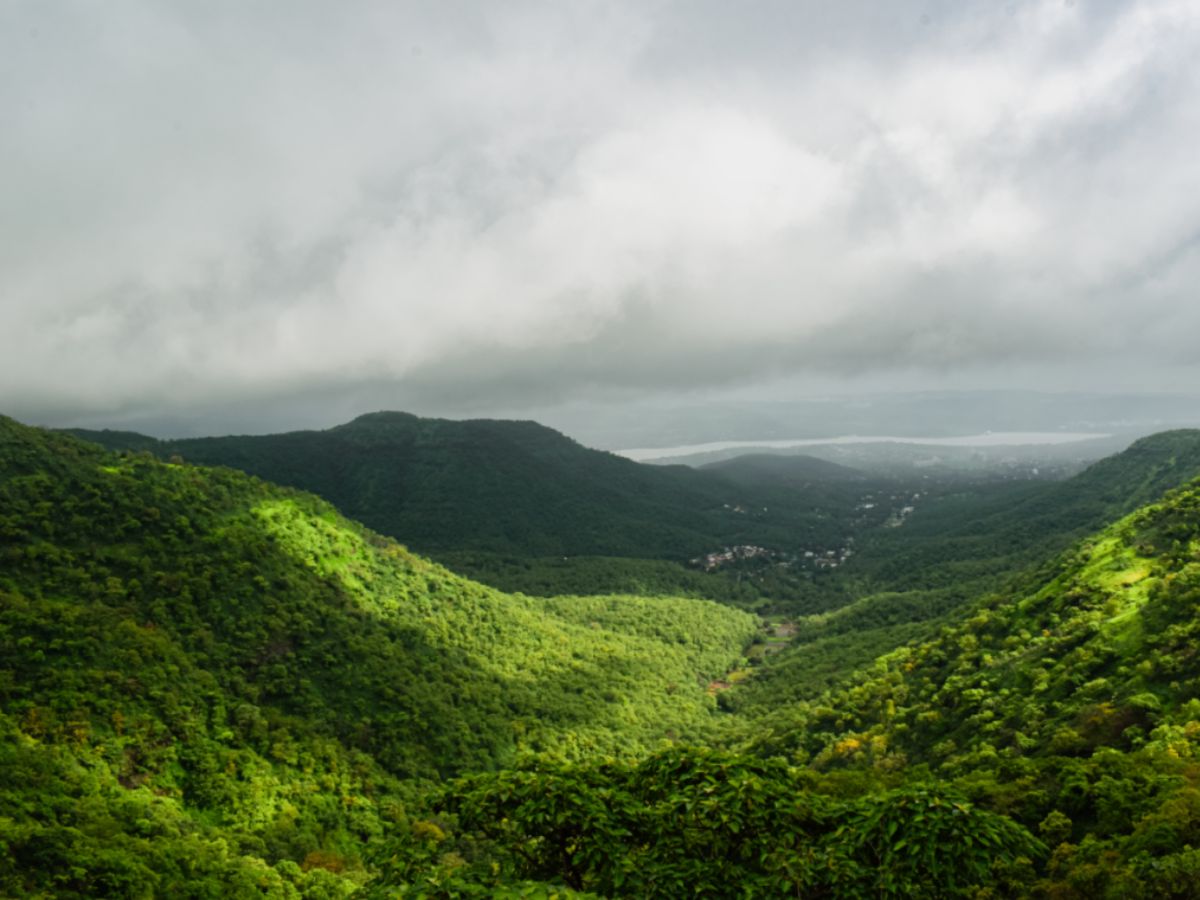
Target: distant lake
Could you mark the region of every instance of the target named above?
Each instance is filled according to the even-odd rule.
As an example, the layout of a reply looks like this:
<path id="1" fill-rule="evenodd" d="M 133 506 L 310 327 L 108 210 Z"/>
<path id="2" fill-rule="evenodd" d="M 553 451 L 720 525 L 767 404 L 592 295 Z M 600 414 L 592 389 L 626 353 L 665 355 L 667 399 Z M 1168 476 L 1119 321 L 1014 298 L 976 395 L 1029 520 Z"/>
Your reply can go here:
<path id="1" fill-rule="evenodd" d="M 785 449 L 801 447 L 845 444 L 888 443 L 957 447 L 1000 447 L 1011 446 L 1056 445 L 1112 437 L 1106 433 L 1045 432 L 987 432 L 975 435 L 948 437 L 843 436 L 828 438 L 760 440 L 756 441 L 721 441 L 668 447 L 638 448 L 613 451 L 617 454 L 638 461 L 645 461 L 736 449 Z"/>

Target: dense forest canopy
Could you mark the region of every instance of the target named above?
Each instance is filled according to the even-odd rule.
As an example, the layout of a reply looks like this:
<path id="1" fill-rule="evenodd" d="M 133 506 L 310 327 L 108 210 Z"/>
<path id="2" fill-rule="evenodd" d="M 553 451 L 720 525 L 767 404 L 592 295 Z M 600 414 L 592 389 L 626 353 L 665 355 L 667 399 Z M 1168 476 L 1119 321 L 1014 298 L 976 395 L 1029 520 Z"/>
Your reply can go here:
<path id="1" fill-rule="evenodd" d="M 706 601 L 638 597 L 560 598 L 546 602 L 504 594 L 463 579 L 346 520 L 313 496 L 277 488 L 235 471 L 161 463 L 146 455 L 109 456 L 89 444 L 4 420 L 0 422 L 0 601 L 3 605 L 1 694 L 5 729 L 7 796 L 21 814 L 3 821 L 11 857 L 50 880 L 6 883 L 6 891 L 105 892 L 86 859 L 126 840 L 136 848 L 144 805 L 160 808 L 198 841 L 226 840 L 230 853 L 210 859 L 214 878 L 233 878 L 248 858 L 301 861 L 310 853 L 344 856 L 360 868 L 364 841 L 379 832 L 416 785 L 462 771 L 495 768 L 525 751 L 564 757 L 646 751 L 665 739 L 697 739 L 717 715 L 707 685 L 736 663 L 758 627 L 753 616 Z M 164 837 L 158 850 L 183 867 L 191 850 Z M 61 773 L 80 765 L 89 774 L 82 783 Z M 169 868 L 154 890 L 173 884 Z"/>
<path id="2" fill-rule="evenodd" d="M 0 418 L 0 892 L 16 896 L 762 896 L 1189 897 L 1200 875 L 1200 676 L 1196 608 L 1200 595 L 1200 505 L 1195 432 L 1160 434 L 1068 481 L 1005 495 L 946 491 L 902 527 L 866 532 L 844 580 L 854 600 L 817 614 L 762 620 L 733 606 L 660 594 L 527 597 L 475 583 L 344 517 L 325 500 L 239 472 L 174 460 L 156 444 L 118 452 Z M 663 560 L 632 558 L 651 585 Z"/>

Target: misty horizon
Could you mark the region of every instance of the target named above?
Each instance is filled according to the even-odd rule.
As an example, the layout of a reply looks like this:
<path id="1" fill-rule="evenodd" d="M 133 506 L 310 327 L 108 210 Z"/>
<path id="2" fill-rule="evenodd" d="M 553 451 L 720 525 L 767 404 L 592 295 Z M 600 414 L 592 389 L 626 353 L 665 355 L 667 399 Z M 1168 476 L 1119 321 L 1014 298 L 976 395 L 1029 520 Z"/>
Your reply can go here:
<path id="1" fill-rule="evenodd" d="M 0 10 L 0 45 L 10 73 L 0 93 L 7 134 L 0 146 L 0 409 L 29 422 L 212 432 L 327 426 L 374 408 L 456 417 L 619 418 L 621 409 L 672 409 L 888 392 L 1009 390 L 1128 395 L 1188 392 L 1198 381 L 1200 240 L 1200 121 L 1192 101 L 1200 82 L 1200 14 L 1193 3 L 1097 2 L 827 4 L 768 2 L 743 10 L 720 3 L 354 5 L 354 15 L 318 3 L 289 6 L 289 16 L 247 7 L 16 5 Z"/>

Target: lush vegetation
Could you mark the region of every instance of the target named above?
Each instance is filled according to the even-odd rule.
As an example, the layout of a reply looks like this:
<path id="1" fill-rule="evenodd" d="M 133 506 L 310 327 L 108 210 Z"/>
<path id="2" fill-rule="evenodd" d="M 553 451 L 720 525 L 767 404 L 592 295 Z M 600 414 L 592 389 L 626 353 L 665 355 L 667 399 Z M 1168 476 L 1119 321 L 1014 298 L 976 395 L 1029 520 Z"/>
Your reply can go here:
<path id="1" fill-rule="evenodd" d="M 1028 896 L 1062 898 L 1194 897 L 1200 877 L 1200 617 L 1200 481 L 1136 512 L 1016 581 L 1014 589 L 979 599 L 931 639 L 884 655 L 872 666 L 807 700 L 796 700 L 786 678 L 751 677 L 721 696 L 736 713 L 722 742 L 736 752 L 671 750 L 637 763 L 544 764 L 461 780 L 442 796 L 437 840 L 397 850 L 392 878 L 415 889 L 470 890 L 511 879 L 535 879 L 608 895 L 673 896 L 694 892 L 709 896 Z M 804 645 L 780 657 L 806 653 Z"/>
<path id="2" fill-rule="evenodd" d="M 855 510 L 859 497 L 872 483 L 852 470 L 816 461 L 824 475 L 836 469 L 843 477 L 808 477 L 783 486 L 741 476 L 737 467 L 704 473 L 684 466 L 651 466 L 587 448 L 537 423 L 493 420 L 449 421 L 389 412 L 369 414 L 327 431 L 163 441 L 125 432 L 75 431 L 77 435 L 112 449 L 151 450 L 161 458 L 234 467 L 265 479 L 319 494 L 348 516 L 494 586 L 536 595 L 596 590 L 597 558 L 635 560 L 629 563 L 602 563 L 605 590 L 623 591 L 648 584 L 644 559 L 660 562 L 648 581 L 651 592 L 669 591 L 751 603 L 764 596 L 800 602 L 821 592 L 809 579 L 759 566 L 752 579 L 721 571 L 708 576 L 686 567 L 689 560 L 731 545 L 756 545 L 784 554 L 842 546 L 849 535 L 885 521 L 891 509 Z"/>
<path id="3" fill-rule="evenodd" d="M 1072 543 L 1200 475 L 1200 431 L 1182 430 L 1153 435 L 1061 482 L 991 483 L 950 483 L 922 495 L 922 501 L 902 527 L 863 530 L 853 556 L 820 586 L 828 608 L 797 618 L 795 641 L 807 645 L 807 651 L 775 659 L 768 675 L 796 698 L 814 696 L 846 673 L 911 640 L 931 635 L 977 597 L 997 591 L 1015 591 L 1027 568 L 1071 547 Z M 788 604 L 775 604 L 776 611 L 789 610 Z M 805 611 L 807 607 L 793 603 L 789 609 Z"/>
<path id="4" fill-rule="evenodd" d="M 755 618 L 725 605 L 667 596 L 522 596 L 473 583 L 344 518 L 323 500 L 234 471 L 161 461 L 145 451 L 113 455 L 70 437 L 0 422 L 0 894 L 19 896 L 430 896 L 1195 897 L 1200 871 L 1200 482 L 1174 488 L 1196 470 L 1194 432 L 1158 436 L 1066 483 L 969 496 L 945 492 L 899 527 L 867 535 L 834 577 L 856 601 L 764 631 Z M 608 578 L 643 593 L 674 582 L 666 562 L 633 560 Z"/>
<path id="5" fill-rule="evenodd" d="M 345 513 L 468 576 L 503 590 L 538 596 L 601 592 L 704 597 L 782 615 L 823 614 L 880 594 L 891 599 L 861 606 L 833 632 L 824 625 L 805 634 L 844 647 L 837 634 L 900 625 L 897 640 L 915 635 L 910 623 L 930 622 L 1027 567 L 1200 473 L 1200 431 L 1175 431 L 1151 437 L 1063 482 L 937 474 L 908 466 L 908 476 L 883 477 L 808 456 L 751 454 L 701 468 L 644 465 L 584 447 L 537 423 L 487 420 L 459 422 L 377 412 L 327 431 L 163 441 L 127 432 L 76 432 L 113 449 L 150 450 L 162 458 L 236 467 L 265 479 L 315 492 Z M 764 549 L 758 557 L 707 568 L 696 559 L 741 544 Z M 822 568 L 804 554 L 823 557 L 833 551 L 840 565 Z"/>
<path id="6" fill-rule="evenodd" d="M 387 884 L 418 892 L 488 896 L 504 884 L 539 882 L 607 896 L 658 897 L 873 897 L 966 896 L 987 885 L 1006 886 L 1032 871 L 1033 861 L 1044 856 L 1044 845 L 1009 818 L 980 809 L 953 792 L 922 786 L 880 791 L 850 798 L 834 794 L 837 785 L 779 761 L 765 761 L 726 752 L 671 749 L 636 763 L 604 762 L 570 765 L 543 762 L 513 771 L 473 776 L 458 781 L 443 795 L 438 811 L 455 825 L 448 832 L 433 824 L 396 842 L 390 862 L 371 892 L 382 895 Z"/>
<path id="7" fill-rule="evenodd" d="M 1200 430 L 1177 430 L 1142 438 L 1120 453 L 1095 463 L 1079 474 L 1062 482 L 1033 482 L 1017 485 L 963 486 L 933 494 L 901 528 L 874 530 L 860 540 L 862 552 L 855 561 L 855 575 L 872 584 L 885 585 L 890 589 L 950 587 L 1011 574 L 1067 548 L 1074 541 L 1155 500 L 1165 492 L 1200 475 Z"/>
<path id="8" fill-rule="evenodd" d="M 1134 513 L 1024 578 L 1019 589 L 984 598 L 929 640 L 885 655 L 871 667 L 807 702 L 781 702 L 792 693 L 787 678 L 749 680 L 732 695 L 744 717 L 743 745 L 757 754 L 785 756 L 821 772 L 854 771 L 885 779 L 890 772 L 951 783 L 977 803 L 1010 816 L 1045 839 L 1052 851 L 1035 891 L 1053 897 L 1128 897 L 1193 896 L 1200 871 L 1200 768 L 1200 642 L 1200 482 Z"/>
<path id="9" fill-rule="evenodd" d="M 548 752 L 562 758 L 648 751 L 664 739 L 698 739 L 717 713 L 706 684 L 737 662 L 757 627 L 751 616 L 704 601 L 618 597 L 535 601 L 471 583 L 342 518 L 317 498 L 268 485 L 238 472 L 165 464 L 146 456 L 111 457 L 80 441 L 0 420 L 0 690 L 4 756 L 0 837 L 17 869 L 0 879 L 0 892 L 15 894 L 227 893 L 244 878 L 307 884 L 306 869 L 351 870 L 342 880 L 361 880 L 365 845 L 404 815 L 405 802 L 423 782 L 457 772 L 495 768 L 524 752 Z"/>

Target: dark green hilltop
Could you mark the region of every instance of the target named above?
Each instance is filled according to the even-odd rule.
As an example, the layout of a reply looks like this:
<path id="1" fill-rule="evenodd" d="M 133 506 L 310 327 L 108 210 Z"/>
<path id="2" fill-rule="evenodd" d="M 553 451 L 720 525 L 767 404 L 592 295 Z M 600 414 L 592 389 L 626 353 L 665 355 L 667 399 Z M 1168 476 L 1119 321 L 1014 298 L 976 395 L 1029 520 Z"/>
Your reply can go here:
<path id="1" fill-rule="evenodd" d="M 382 411 L 324 431 L 163 441 L 128 432 L 74 430 L 72 434 L 114 450 L 149 451 L 166 460 L 176 456 L 190 462 L 233 467 L 271 481 L 317 493 L 348 516 L 495 586 L 537 594 L 606 590 L 658 593 L 664 590 L 750 602 L 760 594 L 726 578 L 700 578 L 688 561 L 729 546 L 754 546 L 778 550 L 838 546 L 864 516 L 853 509 L 867 477 L 844 480 L 817 479 L 781 488 L 681 466 L 651 466 L 592 449 L 532 421 L 430 419 Z M 796 585 L 776 584 L 777 590 L 796 592 Z M 881 522 L 886 513 L 881 508 L 873 517 Z"/>
<path id="2" fill-rule="evenodd" d="M 89 441 L 0 418 L 0 897 L 938 897 L 1143 898 L 1196 896 L 1200 877 L 1200 450 L 1200 432 L 1156 434 L 1062 482 L 902 482 L 799 460 L 732 460 L 702 471 L 649 467 L 585 448 L 535 423 L 449 422 L 385 413 L 322 432 L 164 442 L 126 433 L 86 432 Z M 599 588 L 529 596 L 482 585 L 407 549 L 404 544 L 513 578 Z M 742 543 L 765 552 L 697 566 L 690 558 Z M 548 561 L 577 554 L 587 562 L 556 574 Z M 820 548 L 825 563 L 804 568 L 803 547 Z M 605 595 L 603 586 L 628 580 L 638 591 Z"/>
<path id="3" fill-rule="evenodd" d="M 114 450 L 148 450 L 165 459 L 176 454 L 191 462 L 237 468 L 276 483 L 300 488 L 323 496 L 348 515 L 425 552 L 472 550 L 533 556 L 576 555 L 685 559 L 712 549 L 722 541 L 782 539 L 798 530 L 819 531 L 823 518 L 806 504 L 789 503 L 771 513 L 769 485 L 759 482 L 749 490 L 736 480 L 682 466 L 650 466 L 583 446 L 556 431 L 531 421 L 429 419 L 398 412 L 379 412 L 324 431 L 160 441 L 130 432 L 73 430 L 72 434 Z M 816 484 L 820 497 L 830 491 L 823 479 Z"/>

